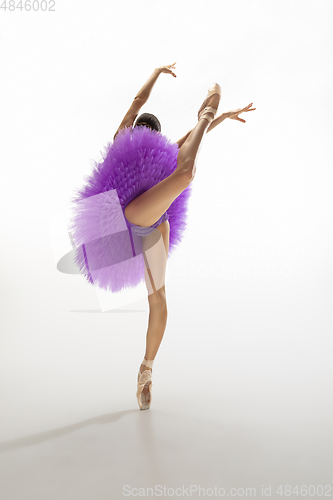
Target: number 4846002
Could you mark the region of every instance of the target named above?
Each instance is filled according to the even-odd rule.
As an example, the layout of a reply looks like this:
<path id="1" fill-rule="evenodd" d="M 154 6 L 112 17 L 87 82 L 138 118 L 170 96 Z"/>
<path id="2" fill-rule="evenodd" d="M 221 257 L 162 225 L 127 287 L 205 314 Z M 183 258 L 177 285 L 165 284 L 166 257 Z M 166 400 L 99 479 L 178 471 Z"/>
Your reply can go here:
<path id="1" fill-rule="evenodd" d="M 7 11 L 14 11 L 18 10 L 23 11 L 55 11 L 55 0 L 21 0 L 17 3 L 13 0 L 5 0 L 0 4 L 0 9 Z"/>
<path id="2" fill-rule="evenodd" d="M 293 488 L 289 485 L 281 485 L 276 491 L 281 497 L 298 496 L 302 497 L 306 496 L 307 498 L 311 497 L 315 497 L 317 499 L 320 497 L 331 497 L 331 489 L 332 489 L 331 485 L 308 485 L 296 486 Z"/>

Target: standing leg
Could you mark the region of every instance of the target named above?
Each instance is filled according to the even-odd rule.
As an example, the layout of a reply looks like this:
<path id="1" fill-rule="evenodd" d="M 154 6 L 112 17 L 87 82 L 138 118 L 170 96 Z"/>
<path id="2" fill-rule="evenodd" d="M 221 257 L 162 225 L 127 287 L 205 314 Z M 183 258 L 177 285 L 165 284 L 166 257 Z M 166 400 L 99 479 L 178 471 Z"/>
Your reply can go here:
<path id="1" fill-rule="evenodd" d="M 149 312 L 149 318 L 147 335 L 146 340 L 146 347 L 145 358 L 152 361 L 155 357 L 163 337 L 166 326 L 167 316 L 167 309 L 165 283 L 166 268 L 168 256 L 169 246 L 170 226 L 169 221 L 165 221 L 155 230 L 159 235 L 158 241 L 150 248 L 146 252 L 146 262 L 149 268 L 146 268 L 146 284 L 148 292 Z M 149 239 L 145 244 L 149 245 Z"/>
<path id="2" fill-rule="evenodd" d="M 145 255 L 145 279 L 148 292 L 149 312 L 148 328 L 146 338 L 146 347 L 144 360 L 140 367 L 138 378 L 138 382 L 140 376 L 144 371 L 148 370 L 152 371 L 152 365 L 163 338 L 167 322 L 167 308 L 165 286 L 165 281 L 166 265 L 168 256 L 170 228 L 169 222 L 165 221 L 157 227 L 154 233 L 143 238 L 143 251 Z M 151 400 L 150 389 L 151 382 L 149 380 L 144 386 L 142 392 L 139 397 L 145 409 L 149 409 Z M 158 242 L 155 234 L 160 232 Z M 145 359 L 150 361 L 146 364 L 144 363 Z M 156 244 L 151 245 L 152 242 Z"/>

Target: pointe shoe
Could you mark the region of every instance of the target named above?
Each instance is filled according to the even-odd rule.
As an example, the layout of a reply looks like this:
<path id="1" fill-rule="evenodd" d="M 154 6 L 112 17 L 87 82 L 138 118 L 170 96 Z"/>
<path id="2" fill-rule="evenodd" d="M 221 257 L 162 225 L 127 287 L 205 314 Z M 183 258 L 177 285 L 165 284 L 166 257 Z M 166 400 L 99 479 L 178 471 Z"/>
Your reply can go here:
<path id="1" fill-rule="evenodd" d="M 218 102 L 217 108 L 206 106 L 209 102 L 210 101 L 212 96 L 216 94 L 221 98 L 221 88 L 219 84 L 215 83 L 209 88 L 207 96 L 205 100 L 200 108 L 198 112 L 198 120 L 205 119 L 209 122 L 209 125 L 211 123 L 217 112 L 218 107 L 219 103 Z M 211 113 L 214 115 L 212 116 L 211 116 L 207 113 Z"/>
<path id="2" fill-rule="evenodd" d="M 137 387 L 137 391 L 136 395 L 138 403 L 140 410 L 145 410 L 150 408 L 152 396 L 151 394 L 152 386 L 152 371 L 148 369 L 152 368 L 153 360 L 146 360 L 145 358 L 142 364 L 148 367 L 141 373 L 139 369 Z"/>

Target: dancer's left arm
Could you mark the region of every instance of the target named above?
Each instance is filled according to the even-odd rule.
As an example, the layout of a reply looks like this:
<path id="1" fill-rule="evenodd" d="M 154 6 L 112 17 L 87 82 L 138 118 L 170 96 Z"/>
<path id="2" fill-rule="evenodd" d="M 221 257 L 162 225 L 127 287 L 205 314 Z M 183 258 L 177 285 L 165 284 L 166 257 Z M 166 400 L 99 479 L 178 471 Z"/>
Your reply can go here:
<path id="1" fill-rule="evenodd" d="M 145 103 L 148 99 L 150 95 L 152 89 L 160 74 L 162 73 L 166 73 L 170 74 L 176 78 L 176 74 L 171 70 L 175 69 L 175 64 L 177 63 L 172 63 L 174 64 L 159 67 L 154 70 L 154 71 L 147 81 L 136 95 L 136 98 L 138 98 Z"/>
<path id="2" fill-rule="evenodd" d="M 173 64 L 159 67 L 155 69 L 150 77 L 137 94 L 134 99 L 131 106 L 124 117 L 114 136 L 114 140 L 115 139 L 120 130 L 126 127 L 130 127 L 134 122 L 137 117 L 140 110 L 142 106 L 146 103 L 148 99 L 152 89 L 156 81 L 161 73 L 166 73 L 170 74 L 175 77 L 176 77 L 175 73 L 172 71 L 176 63 Z"/>

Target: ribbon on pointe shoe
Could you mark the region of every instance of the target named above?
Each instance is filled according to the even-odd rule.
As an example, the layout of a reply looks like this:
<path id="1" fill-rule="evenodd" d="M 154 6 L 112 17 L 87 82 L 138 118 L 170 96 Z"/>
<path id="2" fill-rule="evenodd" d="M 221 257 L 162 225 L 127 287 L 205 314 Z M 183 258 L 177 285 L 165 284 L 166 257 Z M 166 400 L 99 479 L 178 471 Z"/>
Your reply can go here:
<path id="1" fill-rule="evenodd" d="M 217 109 L 212 107 L 206 107 L 200 112 L 198 120 L 199 121 L 202 119 L 206 119 L 209 123 L 210 125 L 214 118 L 217 111 Z M 209 113 L 213 113 L 213 117 L 206 114 Z"/>
<path id="2" fill-rule="evenodd" d="M 137 385 L 137 398 L 140 409 L 142 408 L 142 406 L 141 395 L 145 386 L 148 382 L 150 382 L 149 386 L 150 398 L 151 400 L 151 396 L 152 376 L 152 372 L 149 370 L 144 370 L 140 375 Z M 150 402 L 149 405 L 150 407 Z"/>
<path id="3" fill-rule="evenodd" d="M 148 360 L 145 358 L 144 358 L 141 364 L 147 367 L 152 369 L 154 361 L 155 360 Z"/>
<path id="4" fill-rule="evenodd" d="M 211 97 L 216 94 L 221 98 L 221 88 L 219 84 L 215 83 L 209 88 L 207 95 L 207 96 L 200 108 L 198 112 L 198 120 L 205 118 L 209 123 L 210 124 L 213 119 L 212 117 L 208 116 L 203 116 L 207 113 L 213 113 L 214 117 L 215 117 L 219 105 L 218 103 L 217 108 L 208 107 L 207 105 L 210 98 Z"/>
<path id="5" fill-rule="evenodd" d="M 144 370 L 140 375 L 138 382 L 138 388 L 139 386 L 143 388 L 148 381 L 152 382 L 152 372 L 149 370 Z"/>

